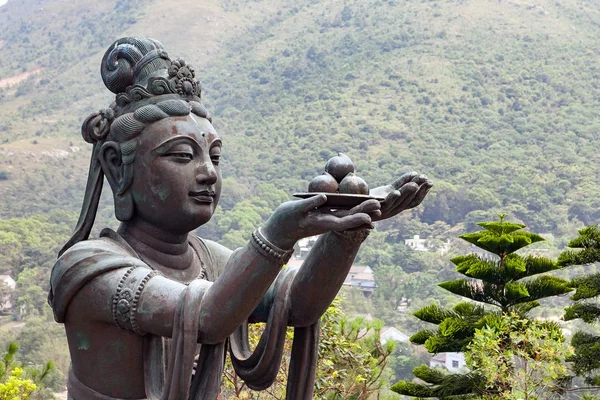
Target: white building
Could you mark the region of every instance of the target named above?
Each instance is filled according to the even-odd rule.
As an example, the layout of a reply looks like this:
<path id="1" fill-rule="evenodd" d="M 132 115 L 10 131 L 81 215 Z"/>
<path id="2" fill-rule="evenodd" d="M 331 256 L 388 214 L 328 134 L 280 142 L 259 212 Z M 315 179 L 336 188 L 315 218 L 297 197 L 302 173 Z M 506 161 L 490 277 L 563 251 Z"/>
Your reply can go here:
<path id="1" fill-rule="evenodd" d="M 431 246 L 430 240 L 426 239 L 421 239 L 419 235 L 414 235 L 412 239 L 405 239 L 405 245 L 406 245 L 416 251 L 429 251 Z"/>
<path id="2" fill-rule="evenodd" d="M 7 275 L 0 275 L 0 285 L 6 286 L 8 290 L 2 290 L 2 293 L 0 295 L 0 313 L 8 312 L 13 308 L 12 300 L 13 294 L 16 287 L 16 282 L 11 276 Z"/>
<path id="3" fill-rule="evenodd" d="M 464 357 L 464 353 L 448 352 L 450 353 L 440 353 L 436 355 L 431 359 L 430 363 L 430 367 L 443 367 L 447 368 L 451 372 L 458 372 L 463 371 L 467 369 L 466 362 Z"/>
<path id="4" fill-rule="evenodd" d="M 391 340 L 404 343 L 409 343 L 409 336 L 394 327 L 383 327 L 380 333 L 380 344 L 385 345 L 387 341 Z"/>

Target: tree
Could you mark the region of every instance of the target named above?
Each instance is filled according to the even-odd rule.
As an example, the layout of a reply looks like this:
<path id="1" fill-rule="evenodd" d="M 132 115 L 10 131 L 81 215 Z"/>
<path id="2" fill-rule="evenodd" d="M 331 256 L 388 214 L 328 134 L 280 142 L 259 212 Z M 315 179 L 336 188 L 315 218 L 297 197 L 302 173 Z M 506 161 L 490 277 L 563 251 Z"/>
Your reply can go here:
<path id="1" fill-rule="evenodd" d="M 386 378 L 389 372 L 386 368 L 395 346 L 395 342 L 388 342 L 384 345 L 380 344 L 379 334 L 383 325 L 380 320 L 368 322 L 361 318 L 349 320 L 339 307 L 339 298 L 328 309 L 322 318 L 319 346 L 319 354 L 315 385 L 315 397 L 319 399 L 333 399 L 337 400 L 366 399 L 380 391 L 387 382 Z M 222 398 L 271 399 L 284 399 L 287 376 L 293 331 L 289 328 L 285 351 L 289 356 L 284 356 L 278 377 L 274 384 L 264 392 L 250 391 L 236 375 L 229 361 L 225 369 L 224 389 L 221 394 Z M 250 339 L 252 344 L 257 344 L 263 327 L 259 324 L 250 326 Z"/>
<path id="2" fill-rule="evenodd" d="M 0 400 L 39 400 L 52 399 L 55 395 L 45 389 L 43 382 L 54 368 L 53 362 L 48 362 L 40 368 L 38 367 L 25 367 L 15 359 L 19 348 L 18 342 L 10 342 L 4 355 L 0 361 Z"/>
<path id="3" fill-rule="evenodd" d="M 430 353 L 453 352 L 466 351 L 471 343 L 477 330 L 485 328 L 495 317 L 512 314 L 524 319 L 530 310 L 538 306 L 540 299 L 562 294 L 570 291 L 567 281 L 548 275 L 536 275 L 561 268 L 551 260 L 543 257 L 516 254 L 517 251 L 533 243 L 545 240 L 540 235 L 522 230 L 525 225 L 504 221 L 506 215 L 500 215 L 500 221 L 478 223 L 485 230 L 461 235 L 460 238 L 485 251 L 481 255 L 473 254 L 456 257 L 450 260 L 456 265 L 456 270 L 467 278 L 443 282 L 439 286 L 452 293 L 475 301 L 471 302 L 463 301 L 450 310 L 433 304 L 413 313 L 420 320 L 438 325 L 437 330 L 425 329 L 418 332 L 410 338 L 411 342 L 425 346 Z M 402 380 L 391 388 L 396 392 L 405 395 L 423 397 L 443 397 L 455 395 L 473 395 L 481 383 L 481 377 L 477 373 L 455 374 L 444 374 L 435 369 L 423 365 L 414 369 L 415 376 L 421 379 L 426 384 L 418 384 Z"/>
<path id="4" fill-rule="evenodd" d="M 600 294 L 600 273 L 594 273 L 572 279 L 571 286 L 577 290 L 571 298 L 575 303 L 571 306 L 566 308 L 564 317 L 565 321 L 580 319 L 589 324 L 600 320 L 600 305 L 589 300 L 596 299 Z M 573 362 L 572 367 L 576 375 L 583 377 L 586 384 L 600 387 L 600 336 L 580 331 L 573 335 L 571 343 L 575 350 L 575 354 L 568 360 Z M 600 229 L 596 224 L 579 230 L 579 236 L 568 243 L 568 247 L 579 250 L 568 250 L 561 253 L 558 259 L 558 264 L 562 266 L 581 265 L 588 265 L 600 261 Z"/>
<path id="5" fill-rule="evenodd" d="M 477 378 L 476 394 L 478 398 L 487 400 L 498 399 L 516 400 L 521 399 L 546 399 L 559 398 L 562 394 L 561 382 L 568 378 L 568 371 L 564 361 L 571 353 L 565 342 L 561 329 L 556 323 L 531 320 L 513 314 L 500 316 L 490 315 L 487 319 L 487 326 L 477 330 L 465 354 L 467 365 L 471 371 L 475 371 Z"/>

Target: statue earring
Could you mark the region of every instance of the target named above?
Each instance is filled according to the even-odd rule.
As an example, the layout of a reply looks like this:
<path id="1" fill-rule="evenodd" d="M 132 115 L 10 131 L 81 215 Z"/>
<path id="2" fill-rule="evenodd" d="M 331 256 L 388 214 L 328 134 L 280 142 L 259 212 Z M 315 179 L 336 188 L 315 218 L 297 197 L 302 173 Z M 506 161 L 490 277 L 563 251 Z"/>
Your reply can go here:
<path id="1" fill-rule="evenodd" d="M 124 194 L 118 194 L 114 196 L 115 204 L 115 215 L 118 220 L 123 222 L 129 220 L 133 217 L 134 207 L 133 201 L 132 197 L 130 193 L 126 193 Z"/>

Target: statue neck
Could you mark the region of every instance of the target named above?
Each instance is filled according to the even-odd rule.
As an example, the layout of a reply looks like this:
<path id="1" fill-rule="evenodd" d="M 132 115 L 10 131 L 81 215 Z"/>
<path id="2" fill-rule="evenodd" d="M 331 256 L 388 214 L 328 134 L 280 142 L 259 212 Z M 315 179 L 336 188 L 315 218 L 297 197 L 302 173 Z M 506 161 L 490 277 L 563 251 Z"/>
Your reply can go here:
<path id="1" fill-rule="evenodd" d="M 188 242 L 188 234 L 176 234 L 168 232 L 140 220 L 133 220 L 121 223 L 118 232 L 129 244 L 145 262 L 158 269 L 172 269 L 181 270 L 189 268 L 194 260 L 193 250 Z"/>

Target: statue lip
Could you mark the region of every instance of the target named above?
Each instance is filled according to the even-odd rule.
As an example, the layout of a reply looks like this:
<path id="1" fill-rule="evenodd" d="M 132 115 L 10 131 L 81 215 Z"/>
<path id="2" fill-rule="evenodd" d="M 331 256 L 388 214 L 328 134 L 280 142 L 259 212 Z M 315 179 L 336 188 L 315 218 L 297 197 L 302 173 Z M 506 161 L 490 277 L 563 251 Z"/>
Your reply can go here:
<path id="1" fill-rule="evenodd" d="M 192 197 L 196 200 L 203 203 L 210 203 L 214 202 L 215 191 L 205 190 L 201 190 L 199 191 L 190 191 L 189 194 Z"/>

